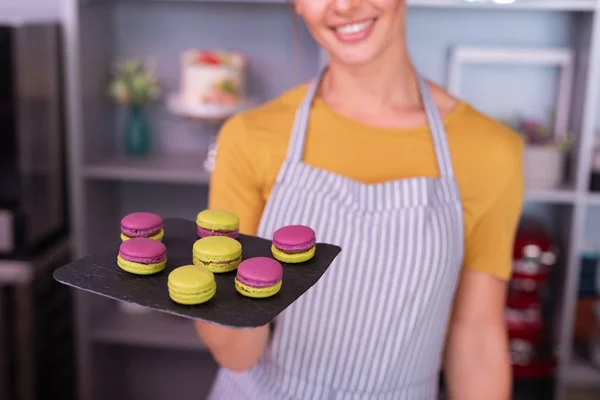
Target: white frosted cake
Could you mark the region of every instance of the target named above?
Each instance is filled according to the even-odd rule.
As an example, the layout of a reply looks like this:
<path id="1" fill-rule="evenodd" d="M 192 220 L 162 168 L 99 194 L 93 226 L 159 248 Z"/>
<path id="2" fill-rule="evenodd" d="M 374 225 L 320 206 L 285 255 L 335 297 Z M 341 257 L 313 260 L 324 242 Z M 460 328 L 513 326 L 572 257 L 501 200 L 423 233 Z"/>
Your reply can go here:
<path id="1" fill-rule="evenodd" d="M 181 77 L 180 100 L 184 105 L 191 106 L 211 105 L 234 106 L 243 103 L 246 97 L 246 89 L 245 72 L 247 63 L 244 55 L 236 52 L 201 50 L 191 50 L 182 54 L 181 61 Z"/>

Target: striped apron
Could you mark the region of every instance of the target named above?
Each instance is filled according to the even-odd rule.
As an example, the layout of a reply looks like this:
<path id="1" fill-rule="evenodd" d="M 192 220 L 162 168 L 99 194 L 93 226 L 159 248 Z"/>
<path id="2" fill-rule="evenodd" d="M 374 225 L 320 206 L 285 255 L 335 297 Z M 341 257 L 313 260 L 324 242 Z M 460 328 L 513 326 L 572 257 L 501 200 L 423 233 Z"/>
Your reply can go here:
<path id="1" fill-rule="evenodd" d="M 281 168 L 259 226 L 259 236 L 270 239 L 277 228 L 290 224 L 305 224 L 315 229 L 318 241 L 340 245 L 342 251 L 322 279 L 277 318 L 271 344 L 260 361 L 248 372 L 236 373 L 221 368 L 209 397 L 210 400 L 356 400 L 360 399 L 431 400 L 437 397 L 446 327 L 463 259 L 464 238 L 461 202 L 451 162 L 444 126 L 427 84 L 421 77 L 419 85 L 432 136 L 440 178 L 418 177 L 373 184 L 364 184 L 340 175 L 309 166 L 302 161 L 310 110 L 323 70 L 316 81 L 311 85 L 297 113 L 286 159 Z"/>

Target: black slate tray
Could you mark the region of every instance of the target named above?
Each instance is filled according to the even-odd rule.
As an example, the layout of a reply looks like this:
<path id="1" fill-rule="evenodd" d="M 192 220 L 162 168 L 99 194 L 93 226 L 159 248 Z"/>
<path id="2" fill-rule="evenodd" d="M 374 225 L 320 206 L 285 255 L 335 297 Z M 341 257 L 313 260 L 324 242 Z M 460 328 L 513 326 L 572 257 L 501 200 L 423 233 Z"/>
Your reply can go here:
<path id="1" fill-rule="evenodd" d="M 223 274 L 215 274 L 217 285 L 217 294 L 208 302 L 200 305 L 188 306 L 178 304 L 171 300 L 168 293 L 167 282 L 168 275 L 174 268 L 192 263 L 192 246 L 197 239 L 195 222 L 182 219 L 164 219 L 165 236 L 163 242 L 167 248 L 167 267 L 160 273 L 149 276 L 139 276 L 128 273 L 120 269 L 116 262 L 120 240 L 92 255 L 80 259 L 57 269 L 54 273 L 54 278 L 61 283 L 96 294 L 147 307 L 163 312 L 197 320 L 203 320 L 226 326 L 248 328 L 264 325 L 271 321 L 316 283 L 322 276 L 341 250 L 338 246 L 321 243 L 317 244 L 316 253 L 312 260 L 299 264 L 290 264 L 282 263 L 284 271 L 281 291 L 273 297 L 264 299 L 253 299 L 242 296 L 235 289 L 234 283 L 235 271 Z M 259 256 L 271 256 L 271 241 L 253 236 L 240 235 L 239 240 L 242 245 L 242 255 L 244 259 Z M 114 235 L 119 238 L 119 232 Z"/>

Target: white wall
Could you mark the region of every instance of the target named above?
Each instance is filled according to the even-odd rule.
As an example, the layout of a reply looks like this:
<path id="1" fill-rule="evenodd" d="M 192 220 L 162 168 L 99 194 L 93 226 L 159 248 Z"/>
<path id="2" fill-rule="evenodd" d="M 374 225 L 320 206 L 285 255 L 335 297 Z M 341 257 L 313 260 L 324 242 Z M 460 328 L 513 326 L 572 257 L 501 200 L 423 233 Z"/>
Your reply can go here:
<path id="1" fill-rule="evenodd" d="M 58 18 L 60 11 L 60 2 L 63 0 L 0 0 L 0 21 L 4 17 L 18 17 L 51 18 Z"/>

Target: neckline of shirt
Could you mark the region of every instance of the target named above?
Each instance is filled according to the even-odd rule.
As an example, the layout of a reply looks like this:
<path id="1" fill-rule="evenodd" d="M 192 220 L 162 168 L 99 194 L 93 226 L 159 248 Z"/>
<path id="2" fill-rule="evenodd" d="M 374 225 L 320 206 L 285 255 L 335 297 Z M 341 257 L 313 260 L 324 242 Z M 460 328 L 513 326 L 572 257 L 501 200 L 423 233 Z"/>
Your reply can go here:
<path id="1" fill-rule="evenodd" d="M 417 134 L 430 133 L 429 125 L 425 124 L 412 127 L 407 127 L 401 128 L 370 125 L 343 115 L 334 110 L 321 98 L 316 95 L 312 105 L 312 112 L 322 112 L 330 118 L 336 121 L 340 126 L 341 130 L 349 130 L 367 131 L 370 133 L 391 134 L 396 135 Z M 460 120 L 462 115 L 469 109 L 469 104 L 461 99 L 453 109 L 441 118 L 446 129 L 457 120 Z"/>

